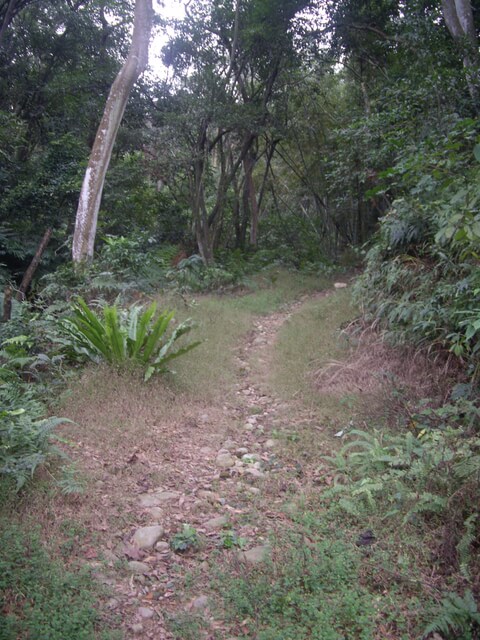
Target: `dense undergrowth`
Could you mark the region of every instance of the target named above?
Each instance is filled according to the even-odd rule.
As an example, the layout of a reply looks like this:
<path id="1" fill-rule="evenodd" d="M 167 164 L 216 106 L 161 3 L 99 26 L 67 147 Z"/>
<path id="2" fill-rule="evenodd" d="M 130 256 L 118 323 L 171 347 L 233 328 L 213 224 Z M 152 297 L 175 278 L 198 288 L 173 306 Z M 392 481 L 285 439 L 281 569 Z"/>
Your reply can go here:
<path id="1" fill-rule="evenodd" d="M 395 184 L 398 197 L 382 220 L 366 259 L 366 269 L 356 285 L 357 300 L 361 303 L 367 321 L 376 326 L 386 340 L 408 345 L 429 354 L 451 376 L 443 398 L 429 398 L 405 412 L 393 434 L 380 425 L 356 432 L 335 461 L 341 480 L 335 491 L 340 504 L 353 515 L 381 509 L 387 517 L 432 536 L 432 551 L 438 572 L 448 575 L 451 570 L 457 575 L 457 582 L 453 581 L 451 594 L 445 598 L 437 622 L 427 627 L 430 632 L 437 631 L 447 638 L 477 638 L 479 615 L 476 603 L 480 594 L 478 556 L 480 533 L 480 441 L 479 398 L 480 348 L 480 270 L 479 155 L 477 122 L 473 119 L 458 122 L 445 137 L 426 138 L 418 148 L 405 150 L 385 176 L 385 184 Z"/>
<path id="2" fill-rule="evenodd" d="M 474 145 L 478 135 L 476 120 L 459 121 L 448 135 L 440 139 L 426 139 L 419 148 L 405 150 L 393 167 L 386 172 L 384 187 L 396 182 L 398 196 L 381 222 L 379 230 L 367 255 L 365 272 L 357 284 L 357 298 L 361 302 L 366 317 L 388 332 L 391 339 L 439 353 L 450 354 L 466 364 L 472 382 L 477 383 L 480 352 L 480 260 L 479 163 L 480 147 Z"/>

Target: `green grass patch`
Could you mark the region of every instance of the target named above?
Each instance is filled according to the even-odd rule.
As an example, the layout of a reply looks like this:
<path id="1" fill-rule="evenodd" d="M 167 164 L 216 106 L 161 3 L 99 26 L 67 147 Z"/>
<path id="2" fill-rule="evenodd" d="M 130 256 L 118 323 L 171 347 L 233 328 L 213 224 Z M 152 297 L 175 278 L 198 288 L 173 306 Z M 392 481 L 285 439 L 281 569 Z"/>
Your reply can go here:
<path id="1" fill-rule="evenodd" d="M 233 350 L 240 340 L 250 330 L 252 319 L 250 313 L 235 308 L 230 297 L 202 296 L 190 309 L 179 308 L 177 318 L 191 317 L 195 325 L 191 333 L 191 340 L 200 340 L 201 344 L 181 361 L 180 359 L 172 365 L 175 375 L 171 382 L 175 388 L 198 400 L 211 401 L 223 394 L 234 380 L 235 372 Z"/>
<path id="2" fill-rule="evenodd" d="M 189 336 L 190 340 L 201 340 L 202 344 L 181 360 L 176 361 L 172 366 L 176 373 L 173 383 L 179 391 L 183 391 L 197 399 L 211 401 L 224 394 L 234 380 L 235 370 L 232 354 L 242 337 L 251 329 L 254 316 L 271 313 L 303 295 L 324 289 L 328 284 L 328 279 L 310 275 L 278 269 L 269 271 L 256 277 L 252 285 L 257 289 L 245 295 L 232 294 L 200 296 L 190 301 L 187 307 L 184 299 L 177 296 L 162 299 L 163 306 L 177 308 L 176 317 L 180 322 L 189 317 L 194 321 L 195 327 Z"/>
<path id="3" fill-rule="evenodd" d="M 340 337 L 341 327 L 354 318 L 357 313 L 352 304 L 349 291 L 339 291 L 327 297 L 307 303 L 283 325 L 279 332 L 272 363 L 272 371 L 270 382 L 277 393 L 287 400 L 296 399 L 307 405 L 326 408 L 341 409 L 338 397 L 330 400 L 314 387 L 312 373 L 330 360 L 340 358 L 346 353 L 347 345 Z"/>
<path id="4" fill-rule="evenodd" d="M 64 640 L 71 638 L 77 640 L 107 639 L 122 638 L 117 632 L 109 630 L 105 621 L 102 622 L 98 606 L 99 587 L 86 570 L 75 571 L 68 569 L 58 560 L 51 557 L 42 543 L 39 533 L 35 531 L 26 532 L 18 525 L 9 525 L 0 531 L 0 608 L 4 617 L 0 626 L 0 640 L 16 640 L 20 638 L 31 638 L 37 640 Z"/>
<path id="5" fill-rule="evenodd" d="M 369 640 L 373 637 L 376 623 L 375 602 L 370 594 L 359 582 L 359 554 L 342 540 L 319 540 L 306 545 L 301 531 L 273 541 L 273 561 L 259 568 L 245 569 L 242 576 L 233 570 L 218 576 L 218 592 L 222 594 L 227 613 L 232 621 L 242 621 L 243 628 L 248 627 L 247 637 L 259 640 L 306 640 L 312 638 L 319 640 L 341 640 L 347 637 L 362 640 Z"/>
<path id="6" fill-rule="evenodd" d="M 323 290 L 329 286 L 331 280 L 326 276 L 318 276 L 300 272 L 288 271 L 284 269 L 271 269 L 256 276 L 251 282 L 252 292 L 242 296 L 232 298 L 232 304 L 237 309 L 257 315 L 265 315 L 273 312 L 285 305 L 292 302 L 301 296 Z"/>

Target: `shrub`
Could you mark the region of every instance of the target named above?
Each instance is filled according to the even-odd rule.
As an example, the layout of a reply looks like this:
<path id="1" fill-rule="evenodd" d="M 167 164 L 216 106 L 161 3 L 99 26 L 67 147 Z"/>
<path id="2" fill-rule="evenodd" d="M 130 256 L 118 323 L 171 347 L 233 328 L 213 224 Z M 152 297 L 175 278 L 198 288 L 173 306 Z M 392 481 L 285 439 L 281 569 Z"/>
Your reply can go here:
<path id="1" fill-rule="evenodd" d="M 381 511 L 385 518 L 401 518 L 404 525 L 408 523 L 427 526 L 444 524 L 444 536 L 440 543 L 440 552 L 446 564 L 458 565 L 466 580 L 473 573 L 471 548 L 479 533 L 480 470 L 480 439 L 479 434 L 480 408 L 470 401 L 461 400 L 437 409 L 426 409 L 411 417 L 409 432 L 398 434 L 377 430 L 371 432 L 354 430 L 350 433 L 351 439 L 336 456 L 327 459 L 334 464 L 338 472 L 336 486 L 326 491 L 324 496 L 338 499 L 337 506 L 355 517 Z"/>
<path id="2" fill-rule="evenodd" d="M 425 630 L 422 638 L 439 636 L 436 632 L 440 632 L 445 640 L 454 640 L 460 638 L 464 640 L 473 640 L 478 637 L 478 632 L 480 629 L 480 614 L 472 592 L 468 589 L 462 597 L 455 593 L 448 593 L 438 608 L 434 619 Z"/>
<path id="3" fill-rule="evenodd" d="M 468 364 L 473 377 L 479 372 L 480 336 L 480 279 L 478 265 L 480 234 L 479 146 L 471 147 L 478 134 L 475 123 L 466 121 L 458 124 L 445 140 L 433 140 L 418 149 L 406 151 L 394 167 L 383 173 L 390 182 L 396 177 L 400 195 L 380 222 L 380 227 L 368 254 L 366 268 L 356 287 L 357 297 L 368 319 L 386 329 L 392 339 L 450 352 Z"/>
<path id="4" fill-rule="evenodd" d="M 66 422 L 66 419 L 53 417 L 43 418 L 45 411 L 43 405 L 34 398 L 33 392 L 16 381 L 11 381 L 0 386 L 0 402 L 2 406 L 0 413 L 0 474 L 10 477 L 15 481 L 17 490 L 21 489 L 27 481 L 32 476 L 39 465 L 43 463 L 52 451 L 51 438 L 52 430 L 59 424 Z"/>
<path id="5" fill-rule="evenodd" d="M 174 343 L 191 330 L 193 324 L 188 320 L 180 324 L 169 334 L 167 332 L 174 315 L 174 311 L 164 311 L 155 319 L 157 307 L 155 301 L 145 310 L 140 305 L 134 305 L 127 310 L 120 309 L 115 305 L 103 305 L 102 315 L 92 311 L 83 299 L 79 298 L 73 309 L 73 316 L 61 320 L 60 325 L 66 338 L 66 343 L 75 354 L 86 357 L 95 362 L 103 360 L 112 365 L 121 367 L 131 363 L 142 366 L 145 370 L 144 378 L 146 382 L 154 373 L 163 373 L 167 371 L 167 364 L 172 360 L 186 353 L 198 345 L 198 340 L 174 351 L 172 350 Z"/>
<path id="6" fill-rule="evenodd" d="M 219 266 L 206 266 L 200 256 L 193 255 L 180 261 L 176 268 L 167 272 L 167 277 L 171 283 L 182 291 L 205 291 L 218 289 L 230 286 L 236 284 L 239 278 L 238 274 L 233 273 L 226 269 Z"/>

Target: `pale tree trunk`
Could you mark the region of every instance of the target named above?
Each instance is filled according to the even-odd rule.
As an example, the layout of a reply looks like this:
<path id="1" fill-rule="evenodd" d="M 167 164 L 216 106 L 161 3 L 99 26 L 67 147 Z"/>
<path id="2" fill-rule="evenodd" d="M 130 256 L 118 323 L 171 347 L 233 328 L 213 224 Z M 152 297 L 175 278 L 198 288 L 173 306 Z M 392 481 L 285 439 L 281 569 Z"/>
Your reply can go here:
<path id="1" fill-rule="evenodd" d="M 250 245 L 256 248 L 257 244 L 258 227 L 259 215 L 259 209 L 253 177 L 253 172 L 255 164 L 255 155 L 252 153 L 248 153 L 244 160 L 245 187 L 245 206 L 250 209 L 251 218 L 250 233 Z"/>
<path id="2" fill-rule="evenodd" d="M 103 116 L 98 129 L 84 178 L 77 211 L 72 251 L 73 262 L 77 264 L 91 260 L 93 256 L 98 214 L 102 195 L 105 177 L 109 164 L 115 139 L 123 116 L 129 95 L 133 86 L 148 64 L 148 49 L 153 19 L 152 0 L 136 0 L 133 34 L 129 53 L 111 88 L 106 104 Z"/>
<path id="3" fill-rule="evenodd" d="M 479 94 L 480 84 L 478 41 L 474 23 L 472 7 L 470 0 L 442 0 L 442 12 L 447 27 L 451 35 L 458 45 L 463 55 L 463 63 L 465 70 L 466 78 L 470 94 L 477 112 L 480 108 Z"/>

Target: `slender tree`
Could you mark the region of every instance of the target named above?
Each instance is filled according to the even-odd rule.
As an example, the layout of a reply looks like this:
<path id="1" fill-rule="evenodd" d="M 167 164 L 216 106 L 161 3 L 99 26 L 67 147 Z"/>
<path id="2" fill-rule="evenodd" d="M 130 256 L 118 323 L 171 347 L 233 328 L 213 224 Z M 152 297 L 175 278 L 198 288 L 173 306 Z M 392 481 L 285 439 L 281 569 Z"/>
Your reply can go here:
<path id="1" fill-rule="evenodd" d="M 479 67 L 478 40 L 474 22 L 472 7 L 470 0 L 442 0 L 442 10 L 444 19 L 447 27 L 450 33 L 462 52 L 466 78 L 470 94 L 477 112 L 480 110 L 480 99 L 479 95 L 480 83 Z"/>
<path id="2" fill-rule="evenodd" d="M 111 88 L 106 104 L 103 116 L 98 129 L 83 182 L 76 217 L 72 254 L 74 263 L 79 264 L 92 259 L 93 255 L 98 215 L 106 172 L 108 168 L 114 144 L 131 89 L 136 81 L 146 68 L 148 61 L 148 50 L 153 20 L 152 0 L 136 0 L 132 41 L 128 55 Z"/>

